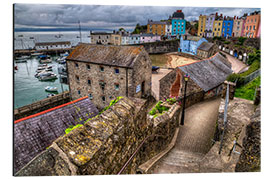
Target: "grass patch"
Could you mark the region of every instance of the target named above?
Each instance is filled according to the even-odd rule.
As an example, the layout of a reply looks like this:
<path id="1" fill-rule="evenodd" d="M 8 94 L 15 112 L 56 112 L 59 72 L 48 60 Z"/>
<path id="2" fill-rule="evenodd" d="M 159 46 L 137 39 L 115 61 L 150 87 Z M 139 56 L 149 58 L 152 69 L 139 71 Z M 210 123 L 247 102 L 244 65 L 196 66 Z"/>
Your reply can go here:
<path id="1" fill-rule="evenodd" d="M 239 88 L 236 88 L 235 93 L 235 97 L 236 97 L 249 100 L 254 100 L 254 97 L 256 86 L 259 87 L 261 83 L 260 79 L 261 81 L 260 75 L 259 77 L 255 79 L 246 85 Z"/>
<path id="2" fill-rule="evenodd" d="M 152 66 L 154 66 L 167 67 L 167 63 L 169 59 L 168 56 L 162 54 L 158 54 L 156 55 L 150 55 L 150 58 L 152 62 Z"/>

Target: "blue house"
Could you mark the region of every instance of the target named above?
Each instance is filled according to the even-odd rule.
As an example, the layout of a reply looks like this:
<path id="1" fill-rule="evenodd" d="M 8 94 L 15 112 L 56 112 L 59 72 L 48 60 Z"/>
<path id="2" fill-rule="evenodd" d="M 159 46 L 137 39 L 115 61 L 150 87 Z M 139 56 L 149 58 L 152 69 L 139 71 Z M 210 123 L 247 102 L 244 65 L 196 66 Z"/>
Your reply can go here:
<path id="1" fill-rule="evenodd" d="M 177 11 L 173 13 L 172 20 L 172 31 L 171 35 L 173 36 L 177 36 L 185 34 L 186 24 L 186 20 L 184 18 L 184 12 L 183 14 L 182 10 L 177 10 Z"/>
<path id="2" fill-rule="evenodd" d="M 225 17 L 223 21 L 222 32 L 222 37 L 232 37 L 233 26 L 234 22 L 233 24 L 233 18 L 231 17 Z"/>
<path id="3" fill-rule="evenodd" d="M 182 37 L 181 35 L 180 41 L 180 45 L 179 52 L 188 53 L 188 54 L 197 55 L 197 48 L 204 42 L 209 42 L 204 38 L 195 36 L 187 35 L 183 35 Z"/>

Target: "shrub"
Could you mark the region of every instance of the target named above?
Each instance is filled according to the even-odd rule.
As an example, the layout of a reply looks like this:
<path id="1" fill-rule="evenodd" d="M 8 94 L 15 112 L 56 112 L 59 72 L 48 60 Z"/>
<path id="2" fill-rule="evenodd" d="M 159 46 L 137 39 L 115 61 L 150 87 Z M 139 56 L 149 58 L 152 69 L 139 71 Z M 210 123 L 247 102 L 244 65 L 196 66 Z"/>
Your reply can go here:
<path id="1" fill-rule="evenodd" d="M 166 100 L 170 105 L 174 104 L 176 102 L 176 98 L 172 97 L 174 98 L 170 98 Z"/>
<path id="2" fill-rule="evenodd" d="M 70 127 L 66 129 L 65 132 L 67 134 L 74 129 L 78 128 L 79 127 L 84 126 L 81 124 L 77 124 L 76 126 L 70 125 L 72 126 L 68 126 Z"/>

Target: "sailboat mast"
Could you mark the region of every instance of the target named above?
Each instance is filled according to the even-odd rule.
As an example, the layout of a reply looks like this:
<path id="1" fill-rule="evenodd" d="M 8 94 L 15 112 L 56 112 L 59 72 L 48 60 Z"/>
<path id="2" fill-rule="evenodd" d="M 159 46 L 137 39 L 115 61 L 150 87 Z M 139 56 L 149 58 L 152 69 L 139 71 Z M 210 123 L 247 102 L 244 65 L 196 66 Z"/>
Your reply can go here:
<path id="1" fill-rule="evenodd" d="M 78 21 L 79 25 L 80 38 L 80 42 L 82 42 L 81 31 L 80 21 Z"/>

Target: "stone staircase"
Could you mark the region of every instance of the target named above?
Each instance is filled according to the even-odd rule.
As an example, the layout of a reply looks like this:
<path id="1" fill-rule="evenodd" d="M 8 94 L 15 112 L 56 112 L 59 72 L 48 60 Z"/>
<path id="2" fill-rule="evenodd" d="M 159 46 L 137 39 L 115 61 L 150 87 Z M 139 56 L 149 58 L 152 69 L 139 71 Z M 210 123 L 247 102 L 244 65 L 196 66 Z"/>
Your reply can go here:
<path id="1" fill-rule="evenodd" d="M 199 163 L 202 159 L 204 157 L 204 153 L 190 152 L 174 149 L 172 149 L 168 155 L 161 159 L 160 162 L 157 163 L 156 168 L 155 168 L 149 173 L 154 174 L 174 173 L 194 173 L 199 172 Z"/>

